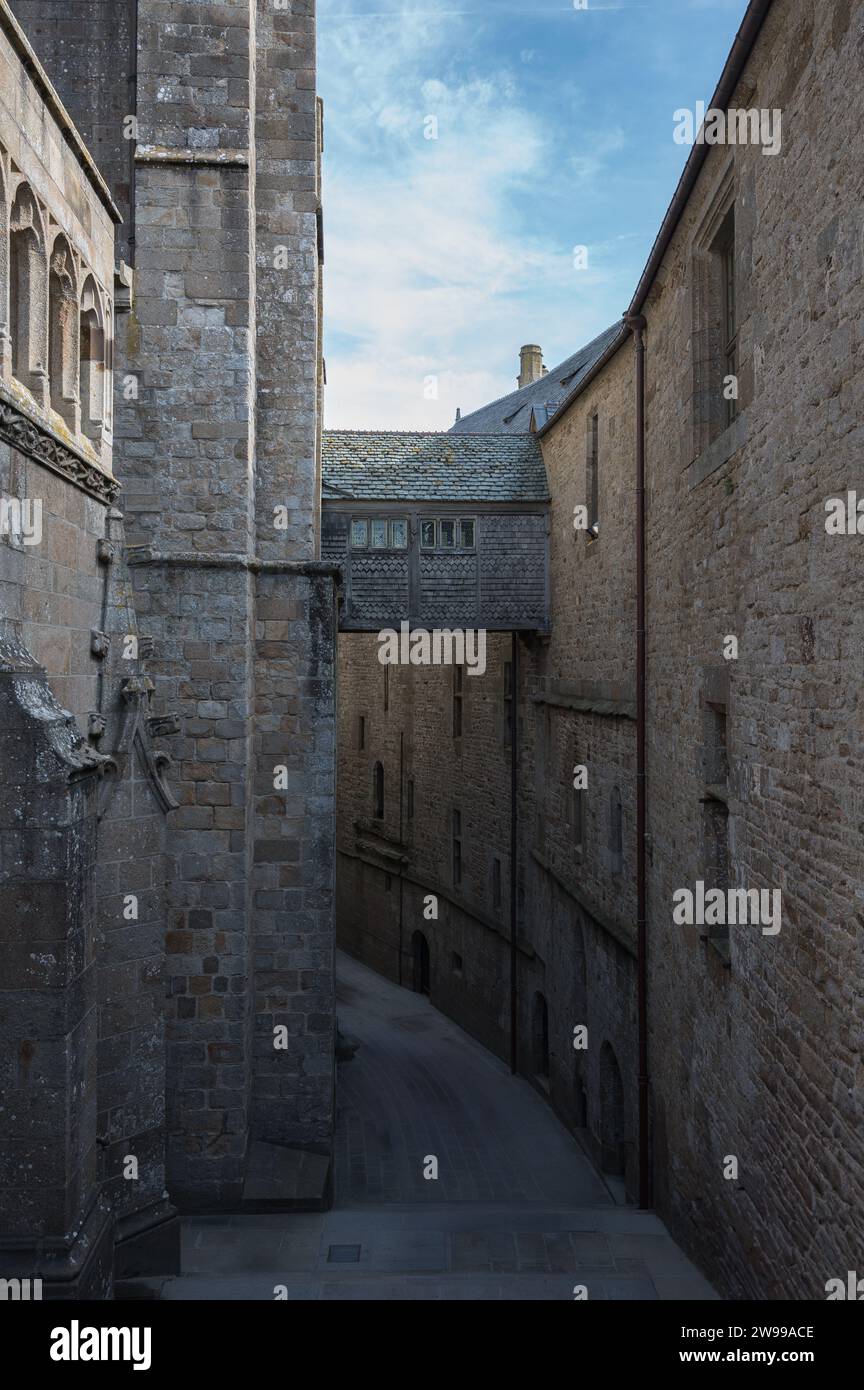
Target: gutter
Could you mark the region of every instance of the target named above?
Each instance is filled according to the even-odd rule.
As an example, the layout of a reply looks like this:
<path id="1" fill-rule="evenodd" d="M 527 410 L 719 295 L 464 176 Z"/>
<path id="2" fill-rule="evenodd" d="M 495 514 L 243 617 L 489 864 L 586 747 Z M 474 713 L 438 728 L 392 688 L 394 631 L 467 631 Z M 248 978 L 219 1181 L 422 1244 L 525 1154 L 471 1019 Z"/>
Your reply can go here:
<path id="1" fill-rule="evenodd" d="M 703 165 L 712 147 L 705 144 L 694 144 L 649 256 L 648 260 L 627 312 L 628 317 L 640 313 Z M 708 107 L 726 110 L 774 0 L 752 0 L 734 41 L 716 89 Z"/>
<path id="2" fill-rule="evenodd" d="M 510 813 L 510 830 L 511 834 L 510 851 L 510 1062 L 511 1074 L 516 1075 L 518 1071 L 518 898 L 517 884 L 518 862 L 518 740 L 519 718 L 518 712 L 519 690 L 519 633 L 513 630 L 511 641 L 511 706 Z"/>
<path id="3" fill-rule="evenodd" d="M 557 423 L 572 404 L 594 380 L 623 345 L 629 333 L 627 317 L 641 313 L 656 275 L 680 220 L 711 146 L 694 144 L 652 248 L 618 335 L 550 418 L 534 435 L 540 439 Z M 752 0 L 734 41 L 719 81 L 708 107 L 726 110 L 764 23 L 773 4 L 773 0 Z"/>
<path id="4" fill-rule="evenodd" d="M 596 361 L 574 389 L 561 403 L 545 424 L 535 432 L 534 438 L 541 438 L 557 423 L 573 402 L 599 374 L 625 343 L 629 336 L 629 331 L 622 318 L 620 330 L 604 352 Z"/>

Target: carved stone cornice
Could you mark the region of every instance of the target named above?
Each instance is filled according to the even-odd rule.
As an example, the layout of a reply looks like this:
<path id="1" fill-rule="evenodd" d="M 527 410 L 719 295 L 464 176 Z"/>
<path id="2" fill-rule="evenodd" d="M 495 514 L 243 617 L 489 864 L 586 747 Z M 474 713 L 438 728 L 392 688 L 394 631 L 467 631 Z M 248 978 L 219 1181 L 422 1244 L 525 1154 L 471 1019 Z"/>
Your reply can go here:
<path id="1" fill-rule="evenodd" d="M 14 398 L 6 385 L 0 381 L 0 441 L 42 464 L 102 503 L 110 506 L 120 489 L 120 484 L 66 443 L 47 425 L 34 418 L 24 405 Z"/>

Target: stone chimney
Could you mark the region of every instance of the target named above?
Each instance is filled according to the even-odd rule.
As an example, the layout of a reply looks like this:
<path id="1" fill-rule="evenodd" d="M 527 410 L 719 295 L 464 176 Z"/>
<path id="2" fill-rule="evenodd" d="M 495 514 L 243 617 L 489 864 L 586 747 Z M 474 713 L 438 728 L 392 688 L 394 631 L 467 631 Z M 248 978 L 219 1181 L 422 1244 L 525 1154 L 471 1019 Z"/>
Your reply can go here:
<path id="1" fill-rule="evenodd" d="M 520 374 L 518 378 L 518 385 L 520 389 L 540 379 L 546 372 L 543 366 L 542 357 L 542 350 L 540 346 L 533 344 L 523 345 L 520 351 Z"/>

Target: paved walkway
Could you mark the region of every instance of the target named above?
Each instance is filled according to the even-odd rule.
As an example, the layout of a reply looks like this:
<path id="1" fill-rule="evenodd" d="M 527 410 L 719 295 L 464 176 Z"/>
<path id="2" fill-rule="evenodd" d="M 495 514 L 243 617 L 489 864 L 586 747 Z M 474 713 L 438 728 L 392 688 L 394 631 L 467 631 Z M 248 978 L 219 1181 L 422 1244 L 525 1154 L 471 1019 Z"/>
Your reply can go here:
<path id="1" fill-rule="evenodd" d="M 588 1299 L 710 1299 L 717 1297 L 653 1215 L 619 1205 L 578 1146 L 537 1093 L 419 996 L 390 984 L 351 959 L 340 956 L 339 1014 L 342 1031 L 361 1043 L 355 1058 L 339 1065 L 339 1116 L 335 1208 L 326 1214 L 188 1219 L 184 1224 L 184 1276 L 159 1283 L 165 1299 L 416 1300 L 573 1300 L 575 1288 L 585 1287 Z M 438 1179 L 423 1177 L 430 1157 L 437 1158 Z"/>

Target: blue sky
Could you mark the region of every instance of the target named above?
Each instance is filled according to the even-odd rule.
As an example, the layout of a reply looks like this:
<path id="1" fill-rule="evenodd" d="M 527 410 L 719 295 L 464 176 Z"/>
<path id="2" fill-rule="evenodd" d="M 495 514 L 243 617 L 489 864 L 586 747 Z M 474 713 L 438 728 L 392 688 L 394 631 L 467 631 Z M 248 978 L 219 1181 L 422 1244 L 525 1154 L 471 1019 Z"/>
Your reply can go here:
<path id="1" fill-rule="evenodd" d="M 330 428 L 447 429 L 459 405 L 464 414 L 515 388 L 520 345 L 539 342 L 551 368 L 620 317 L 631 297 L 689 150 L 673 142 L 674 111 L 710 99 L 746 7 L 746 0 L 646 0 L 640 4 L 542 0 L 521 5 L 502 0 L 418 0 L 410 7 L 393 0 L 319 0 L 319 89 L 326 107 L 324 152 L 326 424 Z M 575 268 L 574 247 L 587 247 L 587 268 Z"/>

